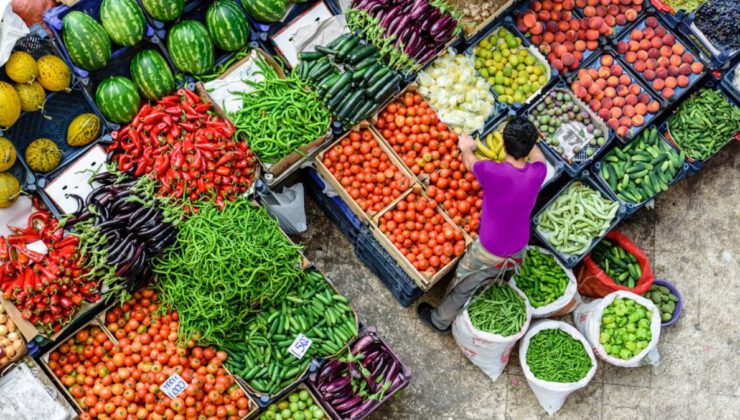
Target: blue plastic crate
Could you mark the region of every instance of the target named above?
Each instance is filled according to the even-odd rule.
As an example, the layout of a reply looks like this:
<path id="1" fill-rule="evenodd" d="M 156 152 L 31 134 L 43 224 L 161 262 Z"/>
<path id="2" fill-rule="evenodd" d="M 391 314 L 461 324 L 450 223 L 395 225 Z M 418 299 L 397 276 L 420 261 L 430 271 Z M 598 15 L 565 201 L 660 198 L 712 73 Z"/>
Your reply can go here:
<path id="1" fill-rule="evenodd" d="M 531 221 L 531 230 L 535 237 L 549 250 L 560 259 L 567 268 L 573 268 L 601 241 L 608 231 L 612 230 L 624 217 L 626 213 L 626 206 L 621 204 L 609 228 L 602 236 L 594 239 L 588 249 L 581 255 L 564 254 L 553 247 L 545 237 L 543 233 L 539 231 L 538 226 L 539 219 L 544 211 L 546 211 L 560 195 L 570 187 L 574 182 L 580 182 L 602 194 L 603 197 L 611 201 L 615 201 L 606 189 L 598 183 L 594 181 L 588 171 L 583 171 L 569 182 L 546 204 L 535 214 Z"/>
<path id="2" fill-rule="evenodd" d="M 62 153 L 62 157 L 58 168 L 64 167 L 97 143 L 110 141 L 110 136 L 105 125 L 101 123 L 101 133 L 98 139 L 83 147 L 72 147 L 67 144 L 67 129 L 74 118 L 84 113 L 93 113 L 101 117 L 96 109 L 90 104 L 81 90 L 74 89 L 69 93 L 62 92 L 47 99 L 43 111 L 23 114 L 16 124 L 8 131 L 6 136 L 11 140 L 16 148 L 18 159 L 24 161 L 25 150 L 32 141 L 41 138 L 48 138 L 55 142 Z M 44 186 L 49 174 L 33 172 L 36 185 Z"/>
<path id="3" fill-rule="evenodd" d="M 727 70 L 721 81 L 720 85 L 726 95 L 733 100 L 733 102 L 736 106 L 740 106 L 740 89 L 734 86 L 732 82 L 736 71 L 740 73 L 740 63 L 731 68 Z"/>
<path id="4" fill-rule="evenodd" d="M 543 92 L 547 90 L 559 80 L 559 75 L 558 71 L 552 68 L 545 57 L 541 55 L 538 49 L 523 35 L 517 29 L 511 16 L 507 16 L 500 21 L 498 25 L 492 27 L 480 37 L 478 43 L 468 46 L 465 50 L 465 54 L 475 59 L 473 51 L 480 41 L 486 38 L 495 31 L 502 27 L 518 38 L 522 40 L 521 46 L 527 49 L 536 51 L 535 57 L 539 63 L 544 64 L 546 68 L 550 71 L 550 78 L 546 83 L 533 93 L 521 103 L 516 102 L 508 105 L 517 110 L 525 105 L 530 103 L 542 95 Z M 499 97 L 491 85 L 490 89 L 497 101 Z M 481 77 L 479 72 L 476 68 L 476 73 Z M 486 82 L 490 84 L 485 78 Z"/>
<path id="5" fill-rule="evenodd" d="M 619 198 L 616 193 L 611 188 L 608 182 L 601 175 L 602 160 L 608 156 L 608 154 L 602 157 L 599 161 L 595 162 L 591 171 L 593 177 L 610 196 L 613 200 L 618 201 L 626 207 L 625 213 L 625 217 L 632 215 L 662 192 L 659 192 L 655 195 L 639 203 L 630 202 Z M 690 168 L 688 162 L 684 161 L 684 163 L 675 178 L 668 184 L 669 188 L 687 176 Z M 660 130 L 658 130 L 658 139 L 677 151 L 681 150 L 670 142 L 669 142 L 660 134 Z"/>
<path id="6" fill-rule="evenodd" d="M 53 8 L 45 12 L 43 18 L 49 28 L 59 43 L 59 46 L 63 56 L 76 74 L 81 78 L 87 78 L 96 71 L 91 72 L 78 67 L 73 63 L 64 45 L 62 33 L 63 27 L 63 19 L 70 11 L 79 11 L 87 14 L 100 23 L 99 11 L 101 0 L 81 0 L 72 6 L 61 5 Z M 131 48 L 122 46 L 112 43 L 112 54 L 111 61 L 120 55 L 125 54 L 127 50 Z M 156 36 L 156 31 L 151 25 L 147 24 L 144 39 L 150 39 Z"/>
<path id="7" fill-rule="evenodd" d="M 325 184 L 316 170 L 311 167 L 306 170 L 309 175 L 304 183 L 307 187 L 308 192 L 327 215 L 332 222 L 339 227 L 340 231 L 354 244 L 356 240 L 362 225 L 361 221 L 357 218 L 351 210 L 338 196 L 334 197 L 330 197 L 323 193 Z"/>
<path id="8" fill-rule="evenodd" d="M 151 49 L 161 54 L 165 59 L 169 65 L 170 69 L 174 69 L 168 54 L 159 38 L 155 37 L 150 40 L 141 42 L 135 46 L 127 49 L 121 54 L 111 60 L 107 66 L 92 73 L 82 82 L 83 90 L 89 102 L 97 107 L 95 98 L 97 88 L 99 84 L 110 77 L 118 76 L 127 78 L 132 81 L 130 66 L 133 59 L 139 52 Z M 119 129 L 122 125 L 106 119 L 101 113 L 101 115 L 110 131 L 114 131 Z M 142 100 L 146 99 L 142 95 Z"/>
<path id="9" fill-rule="evenodd" d="M 268 41 L 269 36 L 273 34 L 285 26 L 306 11 L 319 1 L 323 1 L 335 16 L 342 13 L 338 3 L 333 0 L 309 0 L 302 3 L 292 3 L 289 7 L 288 11 L 284 17 L 278 22 L 263 22 L 258 20 L 247 14 L 248 19 L 253 32 L 256 32 L 258 38 L 262 41 Z M 240 4 L 246 0 L 237 0 Z"/>
<path id="10" fill-rule="evenodd" d="M 363 227 L 360 231 L 356 242 L 355 251 L 360 260 L 374 272 L 402 306 L 408 307 L 424 293 L 395 261 L 393 257 L 375 240 L 369 227 Z"/>
<path id="11" fill-rule="evenodd" d="M 701 73 L 697 74 L 692 73 L 688 76 L 689 80 L 689 85 L 685 87 L 676 86 L 674 89 L 674 95 L 669 99 L 663 98 L 662 93 L 653 87 L 652 82 L 645 79 L 644 72 L 638 72 L 634 67 L 633 63 L 629 63 L 621 54 L 617 54 L 629 67 L 637 76 L 644 86 L 648 87 L 655 96 L 666 100 L 670 103 L 678 102 L 681 97 L 688 92 L 707 75 L 707 68 L 709 60 L 701 51 L 697 51 L 680 33 L 672 31 L 669 24 L 665 22 L 661 15 L 649 11 L 638 20 L 630 29 L 630 31 L 626 31 L 619 37 L 612 41 L 615 49 L 618 42 L 628 42 L 631 38 L 631 31 L 635 29 L 643 30 L 646 26 L 646 21 L 648 17 L 654 17 L 658 19 L 658 26 L 664 28 L 667 34 L 673 35 L 677 43 L 681 44 L 687 52 L 691 53 L 697 61 L 701 62 L 705 69 Z"/>
<path id="12" fill-rule="evenodd" d="M 695 25 L 696 16 L 696 12 L 701 11 L 701 6 L 697 11 L 686 14 L 678 23 L 676 30 L 686 36 L 693 44 L 696 48 L 702 51 L 705 55 L 709 57 L 712 65 L 716 68 L 721 68 L 734 61 L 740 54 L 740 50 L 731 50 L 727 46 L 711 41 L 709 37 Z"/>
<path id="13" fill-rule="evenodd" d="M 605 144 L 601 146 L 593 146 L 594 152 L 593 156 L 588 156 L 584 150 L 578 153 L 572 161 L 568 161 L 560 155 L 554 147 L 545 141 L 541 142 L 544 150 L 557 159 L 563 166 L 566 173 L 571 176 L 575 176 L 585 169 L 613 143 L 614 137 L 614 132 L 606 126 L 605 122 L 600 118 L 590 109 L 588 105 L 577 99 L 568 86 L 564 81 L 561 81 L 546 93 L 536 102 L 527 108 L 526 115 L 529 117 L 534 109 L 552 92 L 561 92 L 569 94 L 575 99 L 582 103 L 584 110 L 590 114 L 593 121 L 601 126 L 601 130 L 603 131 L 606 138 Z"/>
<path id="14" fill-rule="evenodd" d="M 611 47 L 607 46 L 602 53 L 593 56 L 582 68 L 591 68 L 598 69 L 601 65 L 601 58 L 606 54 L 610 55 L 613 59 L 615 64 L 619 64 L 623 69 L 623 74 L 628 75 L 633 83 L 639 85 L 641 89 L 641 93 L 647 93 L 651 101 L 657 101 L 660 105 L 660 110 L 656 113 L 647 113 L 644 117 L 644 121 L 642 125 L 638 127 L 631 127 L 627 135 L 623 138 L 617 135 L 615 130 L 612 129 L 615 133 L 614 137 L 624 144 L 628 143 L 663 113 L 668 105 L 665 101 L 655 95 L 636 75 L 628 64 L 623 61 L 622 57 L 614 51 Z M 569 88 L 574 81 L 578 79 L 577 73 L 567 79 Z"/>

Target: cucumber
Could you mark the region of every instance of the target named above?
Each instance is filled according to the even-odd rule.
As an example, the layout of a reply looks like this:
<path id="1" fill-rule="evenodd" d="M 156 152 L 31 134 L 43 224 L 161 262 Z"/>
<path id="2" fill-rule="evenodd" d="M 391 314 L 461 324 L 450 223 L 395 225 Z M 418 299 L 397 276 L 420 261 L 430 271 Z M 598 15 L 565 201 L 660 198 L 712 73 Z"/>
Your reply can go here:
<path id="1" fill-rule="evenodd" d="M 368 86 L 373 86 L 381 79 L 385 77 L 389 74 L 391 73 L 390 69 L 386 67 L 382 67 L 382 68 L 378 70 L 378 71 L 371 75 L 369 79 L 365 78 L 368 84 Z"/>
<path id="2" fill-rule="evenodd" d="M 336 82 L 329 89 L 326 94 L 326 98 L 331 98 L 335 95 L 347 85 L 352 81 L 353 75 L 352 71 L 347 71 L 342 74 Z"/>
<path id="3" fill-rule="evenodd" d="M 336 55 L 336 50 L 327 47 L 321 46 L 315 46 L 315 50 L 318 52 L 322 53 L 325 55 Z"/>
<path id="4" fill-rule="evenodd" d="M 388 85 L 393 86 L 392 82 L 397 77 L 394 73 L 389 71 L 385 76 L 378 80 L 375 84 L 371 84 L 367 91 L 368 96 L 373 97 L 373 98 L 381 91 L 387 88 Z"/>
<path id="5" fill-rule="evenodd" d="M 342 45 L 341 49 L 339 49 L 335 57 L 340 61 L 344 61 L 348 55 L 359 43 L 359 38 L 355 37 L 351 37 L 347 42 Z"/>
<path id="6" fill-rule="evenodd" d="M 390 81 L 386 85 L 382 85 L 380 89 L 373 97 L 373 102 L 380 103 L 392 93 L 395 91 L 398 86 L 398 77 L 394 74 Z"/>
<path id="7" fill-rule="evenodd" d="M 340 119 L 346 118 L 349 114 L 359 102 L 362 97 L 365 93 L 363 91 L 358 89 L 344 102 L 337 113 L 337 117 Z"/>
<path id="8" fill-rule="evenodd" d="M 376 47 L 370 44 L 368 44 L 360 48 L 359 48 L 349 55 L 347 59 L 348 59 L 349 64 L 354 65 L 358 63 L 365 58 L 370 56 L 377 51 Z"/>
<path id="9" fill-rule="evenodd" d="M 322 53 L 317 51 L 311 52 L 301 52 L 299 56 L 301 61 L 305 62 L 306 61 L 312 61 L 317 60 L 325 56 L 326 55 Z"/>

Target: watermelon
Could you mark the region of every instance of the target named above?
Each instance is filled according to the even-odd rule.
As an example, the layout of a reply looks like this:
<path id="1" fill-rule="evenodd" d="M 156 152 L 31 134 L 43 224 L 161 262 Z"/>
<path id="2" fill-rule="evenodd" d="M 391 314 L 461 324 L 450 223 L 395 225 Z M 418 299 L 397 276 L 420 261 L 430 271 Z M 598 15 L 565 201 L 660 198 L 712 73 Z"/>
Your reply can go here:
<path id="1" fill-rule="evenodd" d="M 100 24 L 87 14 L 76 11 L 72 11 L 63 18 L 63 41 L 66 49 L 71 59 L 75 65 L 86 70 L 94 70 L 99 69 L 105 66 L 111 57 L 111 41 L 106 31 Z"/>
<path id="2" fill-rule="evenodd" d="M 96 91 L 96 102 L 101 112 L 108 120 L 116 123 L 123 124 L 130 122 L 138 112 L 141 100 L 140 96 L 134 83 L 127 78 L 119 76 L 112 76 L 100 83 Z"/>
<path id="3" fill-rule="evenodd" d="M 175 20 L 182 12 L 184 8 L 185 0 L 140 0 L 149 15 L 153 18 L 160 21 L 167 22 Z"/>
<path id="4" fill-rule="evenodd" d="M 145 18 L 143 12 L 135 0 L 103 0 L 100 6 L 100 19 L 103 26 L 113 42 L 122 46 L 133 46 L 143 39 L 146 28 Z"/>
<path id="5" fill-rule="evenodd" d="M 211 37 L 218 48 L 225 51 L 237 51 L 244 47 L 249 41 L 250 30 L 243 10 L 232 0 L 217 0 L 208 8 L 206 16 L 206 25 Z"/>
<path id="6" fill-rule="evenodd" d="M 265 22 L 278 22 L 285 14 L 288 8 L 289 0 L 254 0 L 252 1 L 242 1 L 241 4 L 254 19 Z"/>
<path id="7" fill-rule="evenodd" d="M 185 20 L 174 25 L 171 29 L 167 37 L 167 48 L 176 67 L 183 72 L 195 74 L 202 74 L 212 69 L 214 65 L 215 56 L 214 46 L 212 41 L 205 26 L 199 22 L 191 20 Z"/>
<path id="8" fill-rule="evenodd" d="M 130 70 L 132 78 L 134 82 L 145 97 L 151 100 L 156 100 L 175 89 L 175 82 L 173 74 L 167 62 L 163 56 L 155 50 L 148 49 L 137 53 L 131 61 Z"/>

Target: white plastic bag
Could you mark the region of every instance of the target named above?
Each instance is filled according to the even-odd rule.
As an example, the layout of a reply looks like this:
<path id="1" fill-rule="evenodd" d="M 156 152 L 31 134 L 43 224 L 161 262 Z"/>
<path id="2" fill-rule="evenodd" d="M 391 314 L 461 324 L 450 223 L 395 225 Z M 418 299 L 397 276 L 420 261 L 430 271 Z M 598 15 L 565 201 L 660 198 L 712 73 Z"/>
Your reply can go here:
<path id="1" fill-rule="evenodd" d="M 660 337 L 661 321 L 660 313 L 652 301 L 628 291 L 615 291 L 601 299 L 597 299 L 587 304 L 579 305 L 573 313 L 574 322 L 579 331 L 584 335 L 591 345 L 595 354 L 608 363 L 621 367 L 637 367 L 647 365 L 659 365 L 660 357 L 657 346 Z M 639 354 L 630 359 L 624 360 L 609 355 L 600 343 L 600 326 L 604 309 L 612 303 L 616 297 L 628 298 L 643 306 L 652 312 L 651 325 L 651 342 Z"/>
<path id="2" fill-rule="evenodd" d="M 467 309 L 475 295 L 466 303 L 465 308 L 455 319 L 452 325 L 452 334 L 455 340 L 467 358 L 494 381 L 499 377 L 508 362 L 511 351 L 516 343 L 527 332 L 532 315 L 532 309 L 525 295 L 515 287 L 511 287 L 523 298 L 526 309 L 526 320 L 520 332 L 514 335 L 506 337 L 476 329 L 472 324 Z"/>
<path id="3" fill-rule="evenodd" d="M 11 0 L 0 0 L 0 66 L 4 65 L 7 61 L 17 41 L 21 38 L 29 34 L 29 29 L 23 21 L 12 9 Z"/>
<path id="4" fill-rule="evenodd" d="M 288 234 L 296 234 L 304 232 L 307 228 L 304 201 L 304 191 L 302 183 L 297 183 L 290 187 L 284 187 L 281 193 L 277 193 L 269 190 L 260 193 L 268 211 L 272 216 L 277 218 L 283 230 Z"/>
<path id="5" fill-rule="evenodd" d="M 569 279 L 567 286 L 562 296 L 549 304 L 536 308 L 532 307 L 532 318 L 538 318 L 559 317 L 567 314 L 574 310 L 577 304 L 582 302 L 577 290 L 577 281 L 572 270 L 567 268 L 555 257 L 556 262 L 565 272 Z M 536 247 L 528 247 L 531 248 L 538 248 L 542 254 L 552 255 L 552 253 L 542 248 Z M 517 286 L 513 275 L 509 282 L 510 285 Z"/>
<path id="6" fill-rule="evenodd" d="M 597 362 L 589 343 L 581 333 L 573 327 L 561 321 L 547 320 L 541 320 L 533 323 L 531 327 L 521 341 L 519 351 L 519 360 L 526 379 L 530 387 L 543 408 L 551 416 L 561 408 L 569 394 L 584 387 L 591 381 L 595 374 L 597 367 Z M 577 382 L 569 383 L 565 383 L 549 382 L 536 378 L 530 369 L 526 361 L 526 355 L 531 338 L 535 336 L 538 332 L 547 329 L 559 329 L 565 332 L 582 343 L 592 362 L 592 367 L 589 371 L 586 376 Z"/>

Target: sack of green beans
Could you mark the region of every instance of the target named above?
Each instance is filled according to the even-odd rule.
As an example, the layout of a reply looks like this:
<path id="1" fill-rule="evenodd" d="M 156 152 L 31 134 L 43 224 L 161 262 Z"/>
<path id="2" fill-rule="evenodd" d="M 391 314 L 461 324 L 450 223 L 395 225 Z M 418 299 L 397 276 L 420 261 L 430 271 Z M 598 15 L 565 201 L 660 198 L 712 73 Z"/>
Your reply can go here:
<path id="1" fill-rule="evenodd" d="M 661 361 L 657 346 L 659 340 L 661 328 L 661 315 L 659 310 L 652 301 L 636 294 L 626 291 L 616 291 L 601 299 L 597 299 L 587 304 L 579 305 L 573 314 L 575 324 L 578 329 L 586 338 L 590 344 L 595 354 L 608 363 L 621 367 L 637 367 L 647 365 L 656 365 Z"/>
<path id="2" fill-rule="evenodd" d="M 582 295 L 593 297 L 603 297 L 615 291 L 623 290 L 642 295 L 648 291 L 653 284 L 654 276 L 647 256 L 640 248 L 625 235 L 619 231 L 613 230 L 606 235 L 603 241 L 596 246 L 584 259 L 576 271 L 578 287 L 578 292 Z"/>
<path id="3" fill-rule="evenodd" d="M 465 308 L 456 318 L 452 325 L 452 333 L 456 341 L 468 359 L 479 368 L 494 381 L 499 377 L 508 362 L 511 351 L 515 344 L 526 332 L 532 317 L 532 309 L 527 298 L 522 291 L 513 286 L 506 284 L 502 285 L 492 284 L 487 287 L 481 289 L 468 301 Z"/>
<path id="4" fill-rule="evenodd" d="M 523 292 L 527 297 L 532 308 L 532 314 L 533 318 L 559 317 L 571 312 L 580 301 L 580 296 L 578 295 L 576 278 L 571 270 L 567 268 L 550 252 L 539 247 L 530 246 L 527 250 L 525 257 L 516 274 L 511 277 L 510 284 Z"/>
<path id="5" fill-rule="evenodd" d="M 547 320 L 541 320 L 534 322 L 520 343 L 519 352 L 519 360 L 526 379 L 535 396 L 547 413 L 551 416 L 561 408 L 568 396 L 573 392 L 586 386 L 594 376 L 597 368 L 596 359 L 589 343 L 577 329 L 561 321 Z"/>

